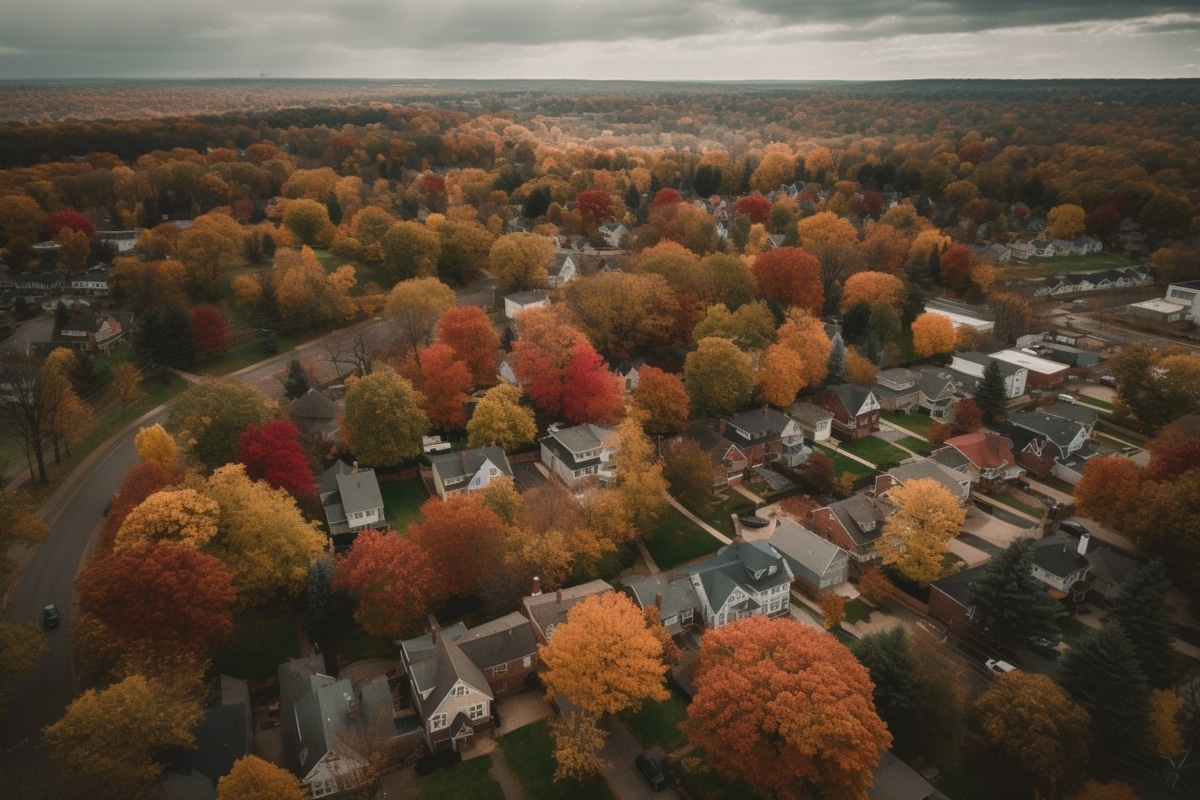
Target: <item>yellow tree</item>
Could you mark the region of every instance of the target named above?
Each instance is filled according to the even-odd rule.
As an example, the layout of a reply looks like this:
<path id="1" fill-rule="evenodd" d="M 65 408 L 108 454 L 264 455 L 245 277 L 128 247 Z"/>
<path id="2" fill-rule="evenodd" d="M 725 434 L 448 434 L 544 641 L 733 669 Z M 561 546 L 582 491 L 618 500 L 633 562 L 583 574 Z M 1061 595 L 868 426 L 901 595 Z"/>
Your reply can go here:
<path id="1" fill-rule="evenodd" d="M 1183 698 L 1170 689 L 1156 689 L 1151 692 L 1148 737 L 1148 743 L 1155 754 L 1162 757 L 1172 757 L 1181 754 L 1185 748 L 1184 740 L 1179 728 L 1179 719 L 1183 706 Z"/>
<path id="2" fill-rule="evenodd" d="M 882 305 L 888 305 L 899 314 L 902 310 L 907 294 L 903 281 L 894 275 L 884 272 L 863 271 L 850 276 L 844 283 L 840 305 L 842 314 L 858 303 L 865 303 L 873 308 Z"/>
<path id="3" fill-rule="evenodd" d="M 918 316 L 913 322 L 911 328 L 914 354 L 919 358 L 925 358 L 933 355 L 953 352 L 957 339 L 957 335 L 952 320 L 945 315 L 927 311 Z"/>
<path id="4" fill-rule="evenodd" d="M 805 362 L 797 352 L 782 344 L 774 344 L 767 348 L 763 355 L 757 376 L 759 391 L 758 396 L 761 401 L 782 409 L 790 409 L 797 394 L 804 385 Z"/>
<path id="5" fill-rule="evenodd" d="M 832 345 L 821 320 L 805 310 L 793 308 L 788 311 L 787 318 L 777 333 L 777 340 L 779 344 L 788 348 L 800 356 L 803 362 L 802 379 L 802 386 L 815 386 L 823 382 L 827 376 L 829 357 Z"/>
<path id="6" fill-rule="evenodd" d="M 750 359 L 729 340 L 715 337 L 707 337 L 698 342 L 697 350 L 688 355 L 684 367 L 684 382 L 694 414 L 701 417 L 725 415 L 737 409 L 747 398 L 753 382 L 753 375 Z"/>
<path id="7" fill-rule="evenodd" d="M 666 502 L 665 498 L 667 483 L 664 477 L 662 464 L 655 452 L 654 445 L 644 431 L 641 415 L 632 407 L 617 428 L 616 453 L 613 460 L 616 474 L 615 491 L 620 501 L 614 505 L 622 510 L 638 534 L 649 536 Z"/>
<path id="8" fill-rule="evenodd" d="M 849 346 L 846 351 L 845 370 L 847 378 L 850 382 L 860 386 L 869 387 L 874 385 L 879 372 L 879 367 L 869 359 L 859 354 L 854 346 Z"/>
<path id="9" fill-rule="evenodd" d="M 308 246 L 327 245 L 332 240 L 333 230 L 325 203 L 307 199 L 298 199 L 288 202 L 283 214 L 283 223 L 300 244 Z"/>
<path id="10" fill-rule="evenodd" d="M 566 714 L 552 717 L 550 721 L 550 731 L 555 744 L 554 757 L 556 764 L 554 778 L 556 782 L 565 779 L 586 780 L 603 774 L 610 764 L 597 754 L 603 746 L 608 733 L 598 728 L 598 716 L 582 711 L 573 711 Z"/>
<path id="11" fill-rule="evenodd" d="M 662 646 L 646 625 L 642 613 L 628 596 L 615 591 L 585 598 L 569 610 L 566 622 L 556 627 L 549 644 L 538 647 L 544 669 L 542 676 L 549 697 L 561 695 L 583 711 L 597 715 L 610 714 L 639 707 L 644 700 L 664 701 L 670 696 L 664 685 L 666 666 L 663 660 Z"/>
<path id="12" fill-rule="evenodd" d="M 1048 213 L 1046 231 L 1050 237 L 1069 240 L 1084 231 L 1086 212 L 1082 207 L 1074 204 L 1061 204 L 1051 209 Z"/>
<path id="13" fill-rule="evenodd" d="M 422 398 L 410 382 L 385 366 L 364 377 L 355 379 L 350 383 L 346 394 L 343 433 L 347 444 L 358 460 L 368 466 L 390 466 L 421 454 L 421 438 L 429 428 L 428 418 L 422 408 Z"/>
<path id="14" fill-rule="evenodd" d="M 151 463 L 169 466 L 175 463 L 178 458 L 178 447 L 175 441 L 159 423 L 148 427 L 140 428 L 135 438 L 135 447 L 141 460 L 146 463 Z"/>
<path id="15" fill-rule="evenodd" d="M 0 622 L 0 713 L 4 710 L 19 684 L 35 670 L 42 654 L 49 647 L 46 636 L 36 623 L 19 624 L 4 622 Z"/>
<path id="16" fill-rule="evenodd" d="M 522 391 L 519 387 L 509 384 L 500 384 L 487 391 L 476 407 L 471 419 L 467 422 L 468 442 L 471 448 L 495 445 L 510 452 L 533 442 L 537 432 L 535 416 L 531 408 L 521 405 Z"/>
<path id="17" fill-rule="evenodd" d="M 74 351 L 60 347 L 52 351 L 45 360 L 42 371 L 42 380 L 45 385 L 45 396 L 55 398 L 55 402 L 45 403 L 46 432 L 51 436 L 56 461 L 59 461 L 59 444 L 63 444 L 68 454 L 72 444 L 76 444 L 96 426 L 91 407 L 79 397 L 74 388 L 72 377 L 79 371 L 80 363 Z"/>
<path id="18" fill-rule="evenodd" d="M 454 305 L 456 298 L 453 290 L 434 276 L 406 280 L 396 284 L 388 295 L 384 312 L 396 327 L 399 339 L 407 354 L 415 354 L 419 349 L 432 343 L 441 314 Z"/>
<path id="19" fill-rule="evenodd" d="M 438 261 L 441 250 L 441 241 L 436 231 L 417 221 L 395 222 L 389 229 L 383 240 L 384 262 L 393 278 L 400 280 L 432 276 L 436 274 Z"/>
<path id="20" fill-rule="evenodd" d="M 254 755 L 248 755 L 234 763 L 230 773 L 219 780 L 217 788 L 217 800 L 307 800 L 311 796 L 292 773 Z"/>
<path id="21" fill-rule="evenodd" d="M 517 232 L 501 236 L 490 246 L 489 259 L 492 270 L 499 279 L 499 291 L 503 294 L 515 291 L 524 291 L 546 287 L 548 268 L 554 265 L 554 248 L 548 239 L 531 233 Z"/>
<path id="22" fill-rule="evenodd" d="M 796 168 L 796 161 L 788 151 L 775 150 L 765 154 L 757 169 L 752 173 L 750 181 L 751 187 L 765 194 L 778 188 L 780 184 L 791 183 L 794 179 Z"/>
<path id="23" fill-rule="evenodd" d="M 77 274 L 85 270 L 90 249 L 90 238 L 87 233 L 70 228 L 64 226 L 54 239 L 60 246 L 63 265 L 70 274 Z"/>
<path id="24" fill-rule="evenodd" d="M 113 548 L 117 552 L 136 546 L 161 541 L 179 542 L 202 550 L 218 533 L 219 505 L 192 488 L 154 492 L 128 514 L 117 532 Z"/>
<path id="25" fill-rule="evenodd" d="M 122 406 L 126 408 L 139 401 L 146 395 L 142 387 L 142 375 L 140 371 L 135 365 L 126 362 L 116 365 L 111 371 L 114 390 Z"/>
<path id="26" fill-rule="evenodd" d="M 226 282 L 229 270 L 242 255 L 244 247 L 244 235 L 241 227 L 231 216 L 213 211 L 197 217 L 191 226 L 181 235 L 177 249 L 178 256 L 183 265 L 189 287 L 194 298 L 205 300 L 215 300 Z"/>
<path id="27" fill-rule="evenodd" d="M 853 224 L 831 212 L 825 211 L 801 220 L 797 223 L 801 247 L 820 261 L 824 286 L 829 287 L 849 273 L 856 262 L 858 254 L 858 233 Z"/>
<path id="28" fill-rule="evenodd" d="M 890 498 L 898 510 L 886 520 L 878 549 L 884 564 L 894 564 L 905 577 L 924 585 L 940 578 L 943 570 L 942 558 L 946 550 L 946 543 L 960 532 L 966 516 L 965 510 L 950 491 L 934 479 L 924 478 L 911 481 L 890 491 Z"/>

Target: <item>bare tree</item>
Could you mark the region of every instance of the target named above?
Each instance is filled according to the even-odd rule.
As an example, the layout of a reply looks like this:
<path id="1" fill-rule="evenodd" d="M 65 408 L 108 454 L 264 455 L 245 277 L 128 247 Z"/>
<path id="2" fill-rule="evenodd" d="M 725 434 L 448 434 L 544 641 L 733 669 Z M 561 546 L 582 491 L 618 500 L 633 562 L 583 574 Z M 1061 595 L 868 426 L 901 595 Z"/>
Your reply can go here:
<path id="1" fill-rule="evenodd" d="M 28 358 L 13 358 L 0 366 L 0 429 L 19 439 L 23 446 L 30 469 L 31 478 L 43 484 L 49 483 L 44 453 L 48 438 L 52 438 L 54 425 L 65 395 L 66 382 L 51 374 L 36 362 Z"/>

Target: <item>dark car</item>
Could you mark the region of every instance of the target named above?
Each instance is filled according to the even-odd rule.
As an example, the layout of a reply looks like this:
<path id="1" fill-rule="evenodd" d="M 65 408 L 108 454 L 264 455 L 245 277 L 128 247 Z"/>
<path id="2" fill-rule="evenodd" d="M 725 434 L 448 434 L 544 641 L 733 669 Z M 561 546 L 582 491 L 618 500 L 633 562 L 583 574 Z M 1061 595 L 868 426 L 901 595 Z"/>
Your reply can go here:
<path id="1" fill-rule="evenodd" d="M 742 525 L 749 528 L 764 528 L 770 525 L 770 520 L 756 515 L 743 515 L 739 517 L 739 519 Z"/>
<path id="2" fill-rule="evenodd" d="M 1059 521 L 1059 529 L 1063 532 L 1078 537 L 1089 534 L 1088 529 L 1080 523 L 1072 520 Z"/>
<path id="3" fill-rule="evenodd" d="M 49 604 L 44 607 L 43 616 L 43 624 L 46 629 L 52 629 L 57 627 L 59 623 L 59 613 L 55 604 Z"/>
<path id="4" fill-rule="evenodd" d="M 1099 383 L 1107 387 L 1116 388 L 1117 380 L 1115 376 L 1111 375 L 1105 375 L 1099 378 Z"/>
<path id="5" fill-rule="evenodd" d="M 664 790 L 668 784 L 666 777 L 658 761 L 652 756 L 644 752 L 636 757 L 635 762 L 637 767 L 652 788 L 656 791 Z"/>

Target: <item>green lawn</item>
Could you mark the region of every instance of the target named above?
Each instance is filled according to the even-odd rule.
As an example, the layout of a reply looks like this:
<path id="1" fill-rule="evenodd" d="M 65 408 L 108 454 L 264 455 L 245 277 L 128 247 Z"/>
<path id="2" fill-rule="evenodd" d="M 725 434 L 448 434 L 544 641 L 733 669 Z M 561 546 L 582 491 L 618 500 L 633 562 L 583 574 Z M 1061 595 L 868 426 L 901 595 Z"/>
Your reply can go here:
<path id="1" fill-rule="evenodd" d="M 685 504 L 692 513 L 729 537 L 733 537 L 737 533 L 730 515 L 735 514 L 752 513 L 755 504 L 743 495 L 731 491 L 730 496 L 715 506 L 696 507 Z"/>
<path id="2" fill-rule="evenodd" d="M 342 666 L 362 660 L 373 658 L 394 659 L 398 657 L 398 647 L 390 638 L 373 636 L 360 629 L 356 627 L 340 636 L 333 647 L 339 662 Z"/>
<path id="3" fill-rule="evenodd" d="M 417 778 L 417 786 L 421 800 L 503 800 L 504 796 L 503 791 L 499 784 L 489 773 L 492 763 L 491 757 L 479 757 L 437 770 L 433 774 Z"/>
<path id="4" fill-rule="evenodd" d="M 707 757 L 703 750 L 695 749 L 685 756 L 682 763 L 688 776 L 689 787 L 693 796 L 701 800 L 753 800 L 758 797 L 743 781 L 727 777 L 706 765 Z"/>
<path id="5" fill-rule="evenodd" d="M 233 640 L 215 652 L 212 659 L 212 672 L 219 674 L 226 674 L 249 681 L 255 681 L 275 677 L 279 665 L 300 655 L 298 634 L 294 617 L 287 606 L 251 609 L 235 616 Z"/>
<path id="6" fill-rule="evenodd" d="M 844 472 L 849 472 L 858 477 L 870 474 L 875 471 L 872 468 L 836 452 L 830 448 L 823 445 L 816 445 L 822 452 L 833 460 L 834 466 L 835 474 L 839 475 Z"/>
<path id="7" fill-rule="evenodd" d="M 686 718 L 687 702 L 684 696 L 679 690 L 672 686 L 670 699 L 662 702 L 644 702 L 640 710 L 636 712 L 625 712 L 620 715 L 621 720 L 627 725 L 641 746 L 646 749 L 656 746 L 662 747 L 666 753 L 670 753 L 686 745 L 686 738 L 678 727 Z"/>
<path id="8" fill-rule="evenodd" d="M 613 796 L 602 778 L 596 778 L 587 782 L 569 779 L 554 782 L 553 777 L 556 766 L 553 756 L 553 743 L 547 720 L 542 720 L 501 736 L 497 740 L 503 750 L 507 764 L 521 785 L 527 798 L 539 800 L 613 800 Z"/>
<path id="9" fill-rule="evenodd" d="M 1096 408 L 1111 412 L 1113 408 L 1113 404 L 1103 400 L 1082 394 L 1077 395 L 1077 402 L 1084 405 L 1092 406 Z"/>
<path id="10" fill-rule="evenodd" d="M 875 609 L 867 603 L 862 598 L 856 598 L 846 603 L 845 608 L 845 623 L 854 623 L 866 620 Z"/>
<path id="11" fill-rule="evenodd" d="M 421 479 L 418 477 L 400 481 L 380 483 L 380 489 L 384 504 L 386 518 L 390 526 L 396 531 L 407 531 L 408 523 L 420 521 L 420 507 L 429 497 Z"/>
<path id="12" fill-rule="evenodd" d="M 1073 495 L 1074 491 L 1074 487 L 1070 484 L 1054 476 L 1051 475 L 1044 478 L 1038 478 L 1037 480 L 1043 483 L 1069 495 Z"/>
<path id="13" fill-rule="evenodd" d="M 261 336 L 255 333 L 230 346 L 223 354 L 201 361 L 193 371 L 196 374 L 215 377 L 227 375 L 258 363 L 271 355 L 264 348 Z M 276 332 L 278 352 L 284 352 L 309 339 L 316 337 L 320 332 L 315 331 L 302 335 Z"/>
<path id="14" fill-rule="evenodd" d="M 712 553 L 721 547 L 722 543 L 702 529 L 672 506 L 666 506 L 660 515 L 655 529 L 645 544 L 660 569 L 667 569 Z"/>
<path id="15" fill-rule="evenodd" d="M 954 574 L 966 568 L 967 564 L 965 560 L 951 552 L 944 552 L 942 558 L 942 574 L 944 578 Z"/>
<path id="16" fill-rule="evenodd" d="M 353 259 L 346 259 L 338 256 L 327 250 L 318 249 L 313 252 L 328 274 L 331 273 L 341 266 L 349 263 L 356 270 L 357 285 L 354 294 L 361 294 L 364 286 L 369 281 L 374 282 L 386 290 L 394 281 L 383 264 L 369 264 Z"/>
<path id="17" fill-rule="evenodd" d="M 895 412 L 882 412 L 881 417 L 886 421 L 892 423 L 924 437 L 928 437 L 932 429 L 934 422 L 931 417 L 926 414 L 917 412 L 904 414 Z"/>
<path id="18" fill-rule="evenodd" d="M 914 437 L 905 437 L 894 443 L 905 448 L 919 455 L 928 456 L 935 447 L 928 442 Z"/>
<path id="19" fill-rule="evenodd" d="M 1003 492 L 985 493 L 979 492 L 981 496 L 987 499 L 1013 508 L 1037 518 L 1041 518 L 1046 515 L 1047 509 L 1043 506 L 1026 503 L 1016 498 L 1010 492 Z"/>
<path id="20" fill-rule="evenodd" d="M 843 450 L 858 456 L 877 465 L 885 463 L 895 463 L 909 457 L 907 453 L 895 447 L 888 442 L 875 436 L 869 435 L 851 442 L 840 443 L 839 447 Z"/>
<path id="21" fill-rule="evenodd" d="M 1099 253 L 1085 256 L 1074 255 L 1054 258 L 1035 258 L 1026 263 L 1011 261 L 1000 268 L 1001 277 L 1005 279 L 1028 278 L 1053 275 L 1068 272 L 1093 271 L 1137 265 L 1135 261 L 1115 254 L 1107 253 Z"/>
<path id="22" fill-rule="evenodd" d="M 1063 641 L 1069 646 L 1073 646 L 1078 640 L 1081 637 L 1090 631 L 1095 630 L 1076 619 L 1066 616 L 1062 616 L 1057 618 L 1056 622 L 1062 634 Z"/>

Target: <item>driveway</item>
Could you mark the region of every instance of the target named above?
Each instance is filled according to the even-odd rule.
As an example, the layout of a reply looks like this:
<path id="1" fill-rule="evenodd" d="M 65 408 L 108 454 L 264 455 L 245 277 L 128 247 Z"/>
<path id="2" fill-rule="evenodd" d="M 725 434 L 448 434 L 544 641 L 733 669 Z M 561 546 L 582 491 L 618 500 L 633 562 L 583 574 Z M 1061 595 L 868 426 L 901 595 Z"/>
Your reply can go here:
<path id="1" fill-rule="evenodd" d="M 975 507 L 969 507 L 962 531 L 982 541 L 982 544 L 976 544 L 971 539 L 959 537 L 977 549 L 985 550 L 987 543 L 999 549 L 1005 549 L 1015 540 L 1022 537 L 1030 537 L 1039 538 L 1041 534 L 1040 527 L 1014 515 L 1000 513 L 994 516 L 986 513 Z M 1012 520 L 1019 520 L 1022 524 L 1014 524 Z M 997 509 L 998 513 L 1004 509 Z"/>
<path id="2" fill-rule="evenodd" d="M 19 324 L 11 335 L 0 344 L 0 349 L 18 355 L 24 355 L 30 343 L 40 341 L 49 341 L 53 332 L 54 320 L 52 315 L 41 315 Z"/>
<path id="3" fill-rule="evenodd" d="M 600 727 L 609 733 L 604 746 L 601 750 L 601 755 L 610 765 L 605 774 L 606 781 L 615 796 L 621 800 L 654 800 L 658 798 L 668 798 L 668 800 L 678 800 L 678 796 L 671 788 L 658 792 L 653 791 L 635 766 L 634 759 L 641 753 L 642 749 L 628 728 L 616 718 L 609 716 L 601 720 Z"/>

